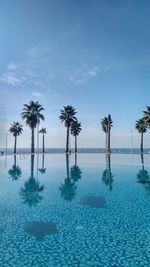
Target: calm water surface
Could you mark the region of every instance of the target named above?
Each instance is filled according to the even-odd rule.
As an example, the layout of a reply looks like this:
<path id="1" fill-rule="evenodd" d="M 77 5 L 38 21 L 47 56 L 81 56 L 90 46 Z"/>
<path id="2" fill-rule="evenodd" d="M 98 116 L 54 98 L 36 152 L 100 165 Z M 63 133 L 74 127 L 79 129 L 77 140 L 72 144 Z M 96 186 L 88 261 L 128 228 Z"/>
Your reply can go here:
<path id="1" fill-rule="evenodd" d="M 142 159 L 140 155 L 114 155 L 107 157 L 102 154 L 79 155 L 75 159 L 75 155 L 68 156 L 54 155 L 24 156 L 17 156 L 0 157 L 0 266 L 3 267 L 72 267 L 127 266 L 150 266 L 150 155 L 146 155 Z"/>

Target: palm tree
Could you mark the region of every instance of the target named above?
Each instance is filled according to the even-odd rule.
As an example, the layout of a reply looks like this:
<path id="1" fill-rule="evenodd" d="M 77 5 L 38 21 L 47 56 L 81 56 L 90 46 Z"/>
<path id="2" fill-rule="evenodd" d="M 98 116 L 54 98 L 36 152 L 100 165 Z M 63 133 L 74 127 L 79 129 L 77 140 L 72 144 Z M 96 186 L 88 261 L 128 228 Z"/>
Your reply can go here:
<path id="1" fill-rule="evenodd" d="M 20 167 L 16 165 L 16 155 L 14 155 L 14 163 L 11 169 L 9 169 L 8 173 L 10 178 L 13 180 L 11 181 L 16 180 L 17 180 L 21 177 L 22 171 Z"/>
<path id="2" fill-rule="evenodd" d="M 13 165 L 11 169 L 9 169 L 8 173 L 11 179 L 14 180 L 18 180 L 21 176 L 22 172 L 20 167 L 15 165 Z"/>
<path id="3" fill-rule="evenodd" d="M 30 104 L 24 104 L 23 112 L 21 114 L 22 119 L 25 120 L 27 126 L 28 125 L 31 129 L 31 153 L 34 153 L 34 130 L 39 122 L 40 124 L 40 120 L 44 120 L 44 117 L 42 113 L 41 115 L 41 111 L 45 110 L 44 109 L 39 103 L 38 101 L 35 102 L 31 100 L 29 103 Z"/>
<path id="4" fill-rule="evenodd" d="M 137 174 L 137 179 L 138 181 L 136 182 L 140 183 L 145 184 L 150 181 L 150 177 L 148 172 L 149 171 L 145 170 L 144 165 L 144 156 L 141 152 L 141 168 Z"/>
<path id="5" fill-rule="evenodd" d="M 75 165 L 71 167 L 70 173 L 70 177 L 72 181 L 76 182 L 81 179 L 82 175 L 82 172 L 80 168 L 78 167 L 80 166 Z"/>
<path id="6" fill-rule="evenodd" d="M 108 139 L 107 134 L 108 136 L 107 130 L 107 126 L 106 128 L 107 122 L 107 117 L 104 117 L 101 122 L 102 129 L 105 133 L 106 134 L 105 141 L 105 149 L 107 152 L 107 143 Z"/>
<path id="7" fill-rule="evenodd" d="M 141 156 L 141 160 L 142 168 L 144 171 L 144 157 L 142 153 L 140 154 Z"/>
<path id="8" fill-rule="evenodd" d="M 75 153 L 77 153 L 77 137 L 81 131 L 82 130 L 81 125 L 80 121 L 79 123 L 78 120 L 74 120 L 71 124 L 71 133 L 75 138 Z"/>
<path id="9" fill-rule="evenodd" d="M 142 112 L 144 113 L 143 119 L 145 120 L 145 121 L 147 128 L 150 128 L 150 106 L 146 106 L 147 108 L 147 110 Z"/>
<path id="10" fill-rule="evenodd" d="M 76 181 L 72 181 L 70 177 L 69 166 L 69 155 L 66 155 L 66 176 L 68 176 L 64 179 L 64 183 L 61 183 L 61 187 L 60 185 L 59 189 L 61 193 L 61 196 L 64 200 L 69 201 L 71 202 L 74 198 L 76 194 L 77 185 L 76 187 L 75 182 Z"/>
<path id="11" fill-rule="evenodd" d="M 22 135 L 23 127 L 19 122 L 12 122 L 14 123 L 10 124 L 11 126 L 9 130 L 13 135 L 15 137 L 14 148 L 14 154 L 16 154 L 17 139 L 17 135 L 18 137 L 21 133 Z"/>
<path id="12" fill-rule="evenodd" d="M 77 154 L 75 154 L 75 166 L 77 166 Z"/>
<path id="13" fill-rule="evenodd" d="M 145 184 L 150 182 L 150 176 L 147 170 L 146 170 L 142 168 L 141 171 L 140 169 L 137 175 L 137 179 L 139 184 L 140 183 Z"/>
<path id="14" fill-rule="evenodd" d="M 45 153 L 45 145 L 44 134 L 48 133 L 46 132 L 46 128 L 42 128 L 39 132 L 39 133 L 43 134 L 43 153 Z"/>
<path id="15" fill-rule="evenodd" d="M 40 195 L 43 190 L 44 190 L 44 186 L 42 184 L 41 187 L 39 183 L 34 177 L 34 155 L 31 155 L 31 175 L 27 182 L 26 180 L 23 187 L 22 187 L 20 191 L 20 195 L 22 198 L 24 202 L 22 203 L 28 204 L 29 207 L 37 206 L 37 204 L 41 201 L 43 197 Z"/>
<path id="16" fill-rule="evenodd" d="M 37 170 L 42 174 L 45 174 L 46 173 L 46 169 L 44 165 L 44 156 L 46 155 L 42 154 L 42 167 Z"/>
<path id="17" fill-rule="evenodd" d="M 102 181 L 107 185 L 105 186 L 109 186 L 109 190 L 112 191 L 112 185 L 114 180 L 113 177 L 111 170 L 111 162 L 110 155 L 106 155 L 106 168 L 103 173 L 102 177 Z"/>
<path id="18" fill-rule="evenodd" d="M 144 118 L 140 118 L 142 119 L 137 120 L 135 126 L 135 127 L 141 135 L 141 143 L 140 147 L 141 149 L 141 153 L 143 153 L 143 135 L 147 130 L 146 126 L 146 122 L 145 122 Z"/>
<path id="19" fill-rule="evenodd" d="M 61 192 L 61 196 L 64 200 L 69 201 L 71 202 L 74 198 L 76 194 L 75 192 L 77 188 L 77 185 L 76 187 L 75 182 L 72 182 L 71 179 L 67 179 L 67 177 L 64 181 L 64 184 L 61 184 L 60 188 L 59 189 Z"/>
<path id="20" fill-rule="evenodd" d="M 145 171 L 144 164 L 144 158 L 142 153 L 141 155 L 141 163 L 142 167 L 137 174 L 137 182 L 141 184 L 142 184 L 146 191 L 147 191 L 148 195 L 150 195 L 150 175 L 148 171 L 146 169 Z"/>
<path id="21" fill-rule="evenodd" d="M 101 122 L 102 128 L 102 129 L 106 134 L 105 148 L 107 153 L 111 153 L 110 144 L 110 131 L 113 126 L 112 124 L 113 122 L 111 118 L 111 116 L 109 113 L 108 117 L 104 117 Z"/>
<path id="22" fill-rule="evenodd" d="M 69 106 L 64 106 L 64 109 L 63 110 L 59 110 L 61 111 L 61 115 L 59 117 L 60 121 L 65 123 L 65 127 L 67 128 L 66 141 L 66 153 L 70 152 L 69 151 L 69 133 L 70 127 L 73 121 L 76 120 L 75 114 L 76 114 L 75 108 L 71 107 L 73 106 L 67 105 Z"/>

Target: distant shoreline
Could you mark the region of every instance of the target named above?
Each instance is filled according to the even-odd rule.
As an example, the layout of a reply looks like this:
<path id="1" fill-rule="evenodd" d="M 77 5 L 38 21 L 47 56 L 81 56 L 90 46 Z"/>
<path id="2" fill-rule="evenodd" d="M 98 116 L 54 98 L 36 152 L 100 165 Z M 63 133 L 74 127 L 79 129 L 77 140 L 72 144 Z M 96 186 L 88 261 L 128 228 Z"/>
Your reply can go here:
<path id="1" fill-rule="evenodd" d="M 59 152 L 49 152 L 41 153 L 43 152 L 36 153 L 38 152 L 33 153 L 29 152 L 17 152 L 15 155 L 13 152 L 1 153 L 0 154 L 1 157 L 6 156 L 14 156 L 12 155 L 16 156 L 29 155 L 75 155 L 84 154 L 82 155 L 87 154 L 99 154 L 110 155 L 114 154 L 113 155 L 117 154 L 130 155 L 150 155 L 150 151 L 146 151 L 142 153 L 141 153 L 138 151 L 131 151 L 133 152 L 126 151 L 128 152 L 122 151 L 112 151 L 111 153 L 107 153 L 104 151 L 94 151 L 88 152 L 90 151 L 84 152 L 80 151 L 76 153 L 74 152 L 68 153 L 57 151 Z"/>

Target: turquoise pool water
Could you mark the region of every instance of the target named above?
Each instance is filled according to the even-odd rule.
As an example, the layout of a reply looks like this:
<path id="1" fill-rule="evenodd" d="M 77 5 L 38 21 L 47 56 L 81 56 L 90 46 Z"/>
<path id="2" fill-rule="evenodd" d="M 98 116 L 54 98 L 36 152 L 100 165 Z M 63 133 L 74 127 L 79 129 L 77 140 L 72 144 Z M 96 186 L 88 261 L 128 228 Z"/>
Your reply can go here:
<path id="1" fill-rule="evenodd" d="M 15 158 L 12 156 L 4 157 L 0 157 L 0 267 L 28 267 L 32 266 L 37 267 L 87 267 L 112 266 L 116 267 L 125 266 L 150 266 L 150 155 L 145 155 L 143 160 L 139 155 L 111 155 L 110 159 L 101 154 L 79 155 L 76 159 L 74 155 L 67 157 L 64 155 L 54 155 L 37 156 L 33 157 L 29 156 L 24 156 Z"/>

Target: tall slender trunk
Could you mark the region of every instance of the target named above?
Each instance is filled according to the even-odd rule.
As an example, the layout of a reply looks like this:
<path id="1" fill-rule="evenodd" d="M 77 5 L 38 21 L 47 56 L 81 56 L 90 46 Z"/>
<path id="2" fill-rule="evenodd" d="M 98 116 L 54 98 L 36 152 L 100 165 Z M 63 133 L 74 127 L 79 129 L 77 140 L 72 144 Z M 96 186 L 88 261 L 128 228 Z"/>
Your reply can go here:
<path id="1" fill-rule="evenodd" d="M 108 159 L 109 155 L 106 154 L 106 169 L 109 170 L 109 160 Z"/>
<path id="2" fill-rule="evenodd" d="M 31 178 L 34 178 L 34 155 L 31 155 Z"/>
<path id="3" fill-rule="evenodd" d="M 42 169 L 44 169 L 44 153 L 42 156 Z"/>
<path id="4" fill-rule="evenodd" d="M 69 176 L 69 155 L 66 155 L 66 169 L 67 179 L 71 178 Z"/>
<path id="5" fill-rule="evenodd" d="M 108 138 L 108 133 L 106 132 L 105 147 L 105 152 L 107 152 L 107 148 Z"/>
<path id="6" fill-rule="evenodd" d="M 110 146 L 110 127 L 108 127 L 108 137 L 107 150 L 108 153 L 111 153 Z"/>
<path id="7" fill-rule="evenodd" d="M 143 153 L 141 153 L 141 159 L 142 169 L 144 172 L 144 160 Z"/>
<path id="8" fill-rule="evenodd" d="M 77 153 L 77 135 L 75 135 L 75 153 Z"/>
<path id="9" fill-rule="evenodd" d="M 143 131 L 141 134 L 141 153 L 143 153 Z"/>
<path id="10" fill-rule="evenodd" d="M 77 166 L 77 154 L 75 154 L 75 166 Z"/>
<path id="11" fill-rule="evenodd" d="M 43 134 L 43 153 L 45 153 L 45 147 L 44 136 L 44 132 Z"/>
<path id="12" fill-rule="evenodd" d="M 111 173 L 111 156 L 109 155 L 105 156 L 107 157 L 107 168 L 110 173 Z"/>
<path id="13" fill-rule="evenodd" d="M 14 155 L 14 165 L 16 168 L 16 155 Z"/>
<path id="14" fill-rule="evenodd" d="M 107 175 L 109 183 L 109 190 L 112 191 L 112 183 L 113 181 L 112 176 L 113 178 L 111 171 L 111 155 L 108 155 L 107 153 L 106 158 L 106 163 Z"/>
<path id="15" fill-rule="evenodd" d="M 67 126 L 67 130 L 66 143 L 66 153 L 70 152 L 69 151 L 69 126 Z"/>
<path id="16" fill-rule="evenodd" d="M 14 154 L 16 154 L 16 150 L 17 142 L 17 136 L 15 136 L 14 149 Z"/>
<path id="17" fill-rule="evenodd" d="M 34 128 L 32 128 L 31 131 L 31 153 L 34 153 Z"/>

